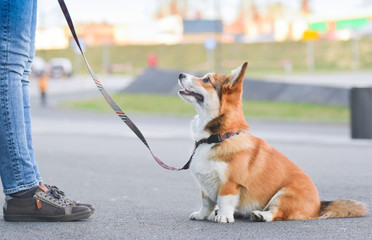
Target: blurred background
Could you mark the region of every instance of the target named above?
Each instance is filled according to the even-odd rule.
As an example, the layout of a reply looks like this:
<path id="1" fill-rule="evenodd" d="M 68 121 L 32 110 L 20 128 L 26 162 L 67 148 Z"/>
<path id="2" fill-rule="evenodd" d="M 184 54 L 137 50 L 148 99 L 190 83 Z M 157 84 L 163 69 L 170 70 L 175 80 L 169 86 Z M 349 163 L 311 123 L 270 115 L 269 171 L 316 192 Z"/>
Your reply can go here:
<path id="1" fill-rule="evenodd" d="M 96 72 L 123 73 L 136 74 L 147 66 L 147 58 L 150 53 L 156 56 L 158 67 L 172 69 L 183 69 L 195 71 L 208 71 L 216 68 L 222 71 L 235 67 L 243 61 L 250 60 L 250 72 L 268 72 L 327 71 L 367 70 L 372 68 L 371 46 L 370 42 L 372 35 L 372 1 L 368 0 L 339 1 L 333 0 L 170 0 L 149 1 L 145 0 L 132 1 L 126 0 L 122 1 L 108 0 L 103 3 L 95 0 L 89 1 L 65 1 L 75 22 L 78 34 L 91 58 L 91 63 Z M 81 67 L 74 55 L 74 44 L 59 7 L 54 1 L 40 0 L 37 41 L 38 55 L 48 62 L 55 57 L 64 57 L 71 61 L 74 73 L 84 72 L 85 68 Z M 213 56 L 209 56 L 206 51 L 216 50 Z M 307 41 L 314 41 L 310 50 Z M 66 66 L 66 71 L 72 71 Z M 57 61 L 50 64 L 55 66 Z"/>
<path id="2" fill-rule="evenodd" d="M 91 66 L 116 91 L 136 94 L 175 95 L 177 91 L 177 75 L 182 71 L 200 74 L 213 71 L 227 73 L 245 61 L 249 62 L 247 77 L 251 84 L 246 84 L 244 98 L 255 103 L 247 109 L 246 114 L 261 117 L 313 119 L 308 116 L 298 117 L 294 115 L 297 110 L 285 110 L 291 114 L 276 113 L 267 117 L 264 113 L 248 112 L 256 105 L 259 110 L 263 102 L 289 103 L 302 109 L 309 109 L 315 106 L 333 107 L 333 117 L 327 117 L 327 112 L 313 113 L 315 120 L 349 121 L 350 89 L 354 87 L 372 87 L 372 0 L 366 0 L 233 0 L 160 0 L 114 1 L 83 0 L 79 1 L 65 0 L 74 21 L 77 32 Z M 39 0 L 38 25 L 36 41 L 37 51 L 33 67 L 34 78 L 42 76 L 55 81 L 48 81 L 49 92 L 53 92 L 53 83 L 56 91 L 61 90 L 55 79 L 86 81 L 88 73 L 56 1 Z M 301 102 L 307 106 L 298 106 Z M 132 108 L 136 111 L 143 111 L 137 108 Z"/>

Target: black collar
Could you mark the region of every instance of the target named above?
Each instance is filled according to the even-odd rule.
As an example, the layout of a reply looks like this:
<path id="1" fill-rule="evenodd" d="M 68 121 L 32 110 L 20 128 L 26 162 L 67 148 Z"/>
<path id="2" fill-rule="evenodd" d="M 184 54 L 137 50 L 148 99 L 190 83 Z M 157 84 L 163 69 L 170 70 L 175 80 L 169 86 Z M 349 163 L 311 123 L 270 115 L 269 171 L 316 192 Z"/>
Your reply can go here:
<path id="1" fill-rule="evenodd" d="M 236 132 L 228 132 L 224 134 L 214 134 L 207 138 L 204 138 L 196 142 L 195 141 L 195 146 L 192 154 L 189 160 L 184 166 L 181 170 L 189 169 L 190 164 L 193 157 L 197 148 L 200 146 L 198 145 L 205 143 L 210 144 L 215 143 L 219 143 L 235 135 L 237 135 L 242 131 L 240 130 Z"/>

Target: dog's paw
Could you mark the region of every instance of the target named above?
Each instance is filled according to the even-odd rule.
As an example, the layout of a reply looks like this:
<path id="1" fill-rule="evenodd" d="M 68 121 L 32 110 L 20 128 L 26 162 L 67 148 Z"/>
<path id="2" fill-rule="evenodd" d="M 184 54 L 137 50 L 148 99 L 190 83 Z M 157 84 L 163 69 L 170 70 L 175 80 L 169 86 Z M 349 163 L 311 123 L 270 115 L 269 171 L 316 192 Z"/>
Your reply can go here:
<path id="1" fill-rule="evenodd" d="M 252 211 L 251 214 L 251 219 L 254 221 L 258 222 L 262 222 L 264 221 L 263 217 L 260 213 L 260 211 Z"/>
<path id="2" fill-rule="evenodd" d="M 217 215 L 215 217 L 215 222 L 220 223 L 232 223 L 234 222 L 234 218 L 233 216 Z"/>
<path id="3" fill-rule="evenodd" d="M 199 212 L 194 212 L 190 214 L 189 219 L 192 220 L 204 220 L 208 218 L 208 216 L 203 215 Z"/>
<path id="4" fill-rule="evenodd" d="M 260 222 L 267 222 L 272 221 L 273 217 L 270 211 L 258 211 L 256 210 L 251 212 L 251 218 L 253 221 Z"/>

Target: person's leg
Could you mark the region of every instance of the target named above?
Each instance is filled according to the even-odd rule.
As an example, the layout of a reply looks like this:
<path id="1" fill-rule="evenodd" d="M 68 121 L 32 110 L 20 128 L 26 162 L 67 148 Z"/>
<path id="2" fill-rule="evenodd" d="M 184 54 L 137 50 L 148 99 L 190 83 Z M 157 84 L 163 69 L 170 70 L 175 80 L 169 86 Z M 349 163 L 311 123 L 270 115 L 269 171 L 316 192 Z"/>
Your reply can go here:
<path id="1" fill-rule="evenodd" d="M 11 221 L 74 221 L 84 219 L 90 216 L 93 212 L 88 205 L 79 204 L 65 197 L 62 191 L 55 187 L 40 185 L 41 181 L 34 155 L 31 133 L 29 90 L 29 77 L 32 60 L 35 52 L 34 43 L 34 37 L 36 25 L 36 0 L 0 0 L 0 173 L 4 191 L 6 195 L 5 203 L 3 208 L 4 220 Z"/>
<path id="2" fill-rule="evenodd" d="M 26 134 L 27 143 L 27 147 L 29 152 L 30 158 L 32 164 L 37 178 L 40 182 L 42 181 L 40 175 L 37 163 L 35 160 L 35 157 L 33 145 L 31 129 L 31 115 L 30 106 L 29 83 L 29 78 L 31 71 L 31 67 L 33 59 L 35 55 L 35 35 L 36 31 L 37 13 L 36 8 L 37 10 L 37 0 L 33 0 L 33 8 L 31 19 L 30 40 L 31 38 L 30 48 L 28 56 L 28 60 L 26 63 L 25 68 L 22 79 L 22 91 L 23 95 L 24 115 Z"/>
<path id="3" fill-rule="evenodd" d="M 33 155 L 30 130 L 29 111 L 27 81 L 22 81 L 25 73 L 26 67 L 29 67 L 30 54 L 32 42 L 33 17 L 36 12 L 34 1 L 10 0 L 0 0 L 0 22 L 1 26 L 0 51 L 0 173 L 4 191 L 5 194 L 12 194 L 39 185 L 40 179 Z"/>

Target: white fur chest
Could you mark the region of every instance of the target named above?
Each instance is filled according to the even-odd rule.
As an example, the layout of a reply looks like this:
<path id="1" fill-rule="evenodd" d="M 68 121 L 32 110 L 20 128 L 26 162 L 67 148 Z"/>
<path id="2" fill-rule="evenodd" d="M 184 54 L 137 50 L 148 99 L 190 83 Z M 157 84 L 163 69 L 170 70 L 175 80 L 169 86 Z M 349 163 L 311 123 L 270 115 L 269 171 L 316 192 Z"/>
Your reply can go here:
<path id="1" fill-rule="evenodd" d="M 196 150 L 190 165 L 190 169 L 196 178 L 198 182 L 203 193 L 207 196 L 213 201 L 217 202 L 218 192 L 220 184 L 226 181 L 226 175 L 227 165 L 225 162 L 215 161 L 213 159 L 209 159 L 210 152 L 211 148 L 214 144 L 201 144 Z"/>

